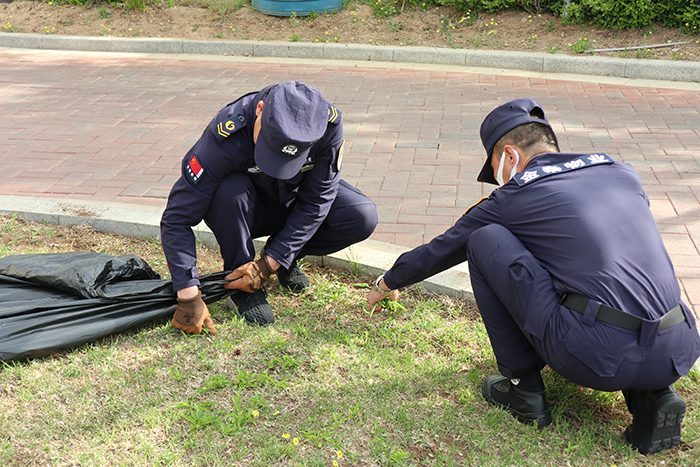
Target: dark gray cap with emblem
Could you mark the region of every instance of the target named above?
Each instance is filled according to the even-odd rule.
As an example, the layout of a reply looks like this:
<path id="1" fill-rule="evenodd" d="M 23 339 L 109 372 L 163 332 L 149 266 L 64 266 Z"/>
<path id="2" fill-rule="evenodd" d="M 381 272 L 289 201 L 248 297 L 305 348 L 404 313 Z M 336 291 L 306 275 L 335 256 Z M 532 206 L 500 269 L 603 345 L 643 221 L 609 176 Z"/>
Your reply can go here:
<path id="1" fill-rule="evenodd" d="M 261 118 L 261 127 L 255 147 L 254 156 L 255 162 L 265 174 L 278 179 L 287 180 L 298 174 L 313 144 L 323 137 L 328 124 L 328 114 L 329 104 L 318 90 L 299 82 L 291 81 L 278 85 L 270 91 L 264 102 Z"/>
<path id="2" fill-rule="evenodd" d="M 486 151 L 487 157 L 484 165 L 477 178 L 478 181 L 498 185 L 493 173 L 491 162 L 492 153 L 495 145 L 506 134 L 517 127 L 529 123 L 538 123 L 550 126 L 542 108 L 534 99 L 528 98 L 523 98 L 510 101 L 496 108 L 488 114 L 482 123 L 480 130 L 480 137 Z"/>

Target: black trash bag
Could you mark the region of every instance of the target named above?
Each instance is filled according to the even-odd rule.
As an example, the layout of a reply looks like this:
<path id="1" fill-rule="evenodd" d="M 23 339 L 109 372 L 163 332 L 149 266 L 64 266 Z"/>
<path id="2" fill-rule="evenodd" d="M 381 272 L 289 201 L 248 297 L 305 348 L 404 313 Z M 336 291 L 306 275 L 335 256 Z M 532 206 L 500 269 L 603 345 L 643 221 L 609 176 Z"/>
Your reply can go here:
<path id="1" fill-rule="evenodd" d="M 162 319 L 172 317 L 177 304 L 170 280 L 162 280 L 143 259 L 133 255 L 115 256 L 90 252 L 74 252 L 70 253 L 19 255 L 0 258 L 0 362 L 45 356 Z M 224 278 L 229 272 L 222 272 L 202 276 L 200 288 L 203 300 L 208 304 L 224 299 L 235 291 L 223 288 L 227 282 Z"/>

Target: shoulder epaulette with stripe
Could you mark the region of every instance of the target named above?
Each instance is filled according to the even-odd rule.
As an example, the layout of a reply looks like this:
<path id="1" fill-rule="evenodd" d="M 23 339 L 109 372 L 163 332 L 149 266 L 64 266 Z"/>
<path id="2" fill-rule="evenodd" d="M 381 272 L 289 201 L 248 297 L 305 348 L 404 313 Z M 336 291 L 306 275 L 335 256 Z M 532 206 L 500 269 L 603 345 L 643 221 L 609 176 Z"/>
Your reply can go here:
<path id="1" fill-rule="evenodd" d="M 341 119 L 341 112 L 336 107 L 329 103 L 328 108 L 328 122 L 337 125 L 340 123 Z"/>
<path id="2" fill-rule="evenodd" d="M 216 137 L 220 142 L 227 138 L 232 134 L 245 126 L 246 122 L 245 118 L 242 114 L 230 115 L 223 113 L 217 119 L 215 126 L 213 130 Z"/>

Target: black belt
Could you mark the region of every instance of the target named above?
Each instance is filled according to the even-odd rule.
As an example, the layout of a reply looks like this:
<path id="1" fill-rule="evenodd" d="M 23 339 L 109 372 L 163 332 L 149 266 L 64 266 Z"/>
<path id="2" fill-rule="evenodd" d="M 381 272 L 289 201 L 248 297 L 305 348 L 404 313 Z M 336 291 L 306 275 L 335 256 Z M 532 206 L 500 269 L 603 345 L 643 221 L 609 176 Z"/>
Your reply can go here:
<path id="1" fill-rule="evenodd" d="M 597 320 L 625 329 L 637 332 L 641 330 L 643 319 L 636 316 L 608 306 L 601 304 L 596 316 Z M 575 293 L 570 292 L 563 295 L 560 304 L 583 315 L 590 299 Z M 662 330 L 668 328 L 685 321 L 685 316 L 680 305 L 679 304 L 660 318 L 658 330 Z"/>

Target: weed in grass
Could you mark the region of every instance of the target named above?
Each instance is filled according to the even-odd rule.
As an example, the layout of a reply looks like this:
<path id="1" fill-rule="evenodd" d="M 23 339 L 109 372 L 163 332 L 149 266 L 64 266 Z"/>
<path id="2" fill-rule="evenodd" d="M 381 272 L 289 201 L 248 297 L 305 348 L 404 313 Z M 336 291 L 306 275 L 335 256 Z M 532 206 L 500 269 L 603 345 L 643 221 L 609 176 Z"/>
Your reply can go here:
<path id="1" fill-rule="evenodd" d="M 635 54 L 635 58 L 640 59 L 653 59 L 658 58 L 658 56 L 655 52 L 648 48 L 646 49 L 637 49 Z"/>
<path id="2" fill-rule="evenodd" d="M 98 11 L 98 16 L 101 18 L 106 19 L 111 17 L 111 13 L 107 8 L 103 7 L 101 7 Z"/>
<path id="3" fill-rule="evenodd" d="M 692 59 L 693 55 L 692 53 L 688 52 L 673 52 L 672 54 L 672 58 L 673 60 L 677 60 Z"/>
<path id="4" fill-rule="evenodd" d="M 363 272 L 360 262 L 360 258 L 352 246 L 347 248 L 346 254 L 346 258 L 350 264 L 350 270 L 353 274 L 357 275 L 361 275 Z"/>
<path id="5" fill-rule="evenodd" d="M 294 33 L 290 36 L 289 41 L 292 42 L 297 42 L 301 41 L 300 35 L 299 37 L 296 33 Z"/>
<path id="6" fill-rule="evenodd" d="M 590 47 L 590 43 L 588 39 L 588 35 L 587 35 L 573 43 L 568 44 L 570 48 L 574 53 L 578 53 L 578 54 L 586 52 Z"/>
<path id="7" fill-rule="evenodd" d="M 205 380 L 205 386 L 197 390 L 201 393 L 206 393 L 211 391 L 215 391 L 226 387 L 231 386 L 231 382 L 227 378 L 225 375 L 215 375 L 210 377 Z"/>
<path id="8" fill-rule="evenodd" d="M 296 14 L 297 13 L 292 12 L 292 13 L 288 20 L 291 26 L 294 27 L 298 25 L 299 24 L 299 20 Z"/>
<path id="9" fill-rule="evenodd" d="M 403 28 L 403 24 L 399 22 L 391 21 L 393 20 L 388 20 L 387 23 L 389 27 L 392 31 L 397 32 L 401 31 Z"/>
<path id="10" fill-rule="evenodd" d="M 556 46 L 550 46 L 548 49 L 548 53 L 553 54 L 560 50 L 560 47 Z"/>
<path id="11" fill-rule="evenodd" d="M 147 0 L 125 0 L 124 4 L 124 8 L 128 11 L 137 9 L 142 11 L 145 12 L 147 8 Z"/>
<path id="12" fill-rule="evenodd" d="M 202 0 L 202 6 L 210 9 L 210 10 L 221 17 L 216 20 L 222 20 L 226 18 L 226 16 L 235 11 L 239 10 L 245 4 L 245 0 Z"/>
<path id="13" fill-rule="evenodd" d="M 190 426 L 189 430 L 192 432 L 200 430 L 207 426 L 221 423 L 221 416 L 216 410 L 212 408 L 213 404 L 212 402 L 191 402 L 177 404 L 177 407 L 185 410 L 181 417 L 190 422 Z"/>

